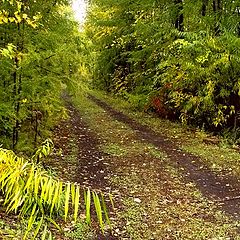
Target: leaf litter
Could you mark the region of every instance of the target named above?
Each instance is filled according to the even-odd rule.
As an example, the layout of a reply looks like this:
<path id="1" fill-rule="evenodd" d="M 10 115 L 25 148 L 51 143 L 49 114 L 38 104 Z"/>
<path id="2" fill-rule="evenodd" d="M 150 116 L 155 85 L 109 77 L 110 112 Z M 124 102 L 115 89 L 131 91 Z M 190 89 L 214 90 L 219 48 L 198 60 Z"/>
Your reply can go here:
<path id="1" fill-rule="evenodd" d="M 238 222 L 225 214 L 216 202 L 206 198 L 198 188 L 196 183 L 185 178 L 183 172 L 173 164 L 168 155 L 148 141 L 147 137 L 139 139 L 138 135 L 141 130 L 135 131 L 121 121 L 114 120 L 108 110 L 103 110 L 88 100 L 89 99 L 74 102 L 80 110 L 78 110 L 69 102 L 70 115 L 69 124 L 62 123 L 56 130 L 56 144 L 59 148 L 64 143 L 68 142 L 67 146 L 63 151 L 63 157 L 59 156 L 58 161 L 54 162 L 56 167 L 66 165 L 65 169 L 69 169 L 69 165 L 73 165 L 71 172 L 62 171 L 60 167 L 58 174 L 65 178 L 95 189 L 99 189 L 107 193 L 112 192 L 115 206 L 110 216 L 113 227 L 112 233 L 107 236 L 100 236 L 96 239 L 165 239 L 238 239 Z M 114 143 L 115 150 L 124 149 L 124 154 L 114 154 L 114 151 L 107 154 L 101 149 Z M 173 146 L 174 151 L 186 155 L 186 153 L 178 150 Z M 73 139 L 74 149 L 69 143 L 68 139 Z M 74 158 L 69 160 L 69 156 L 75 151 Z M 79 126 L 72 129 L 72 125 Z M 54 163 L 49 163 L 52 167 Z"/>

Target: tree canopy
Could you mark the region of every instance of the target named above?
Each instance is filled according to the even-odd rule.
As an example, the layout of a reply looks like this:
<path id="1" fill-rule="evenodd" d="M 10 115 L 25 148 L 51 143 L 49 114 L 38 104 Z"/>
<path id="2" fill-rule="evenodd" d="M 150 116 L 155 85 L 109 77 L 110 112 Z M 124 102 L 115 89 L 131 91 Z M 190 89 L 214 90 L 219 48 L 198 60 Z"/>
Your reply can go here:
<path id="1" fill-rule="evenodd" d="M 92 83 L 95 87 L 121 95 L 141 108 L 151 108 L 158 112 L 161 116 L 170 118 L 179 119 L 183 122 L 193 124 L 213 130 L 218 130 L 226 126 L 236 128 L 240 107 L 239 56 L 240 46 L 239 41 L 240 31 L 240 1 L 212 0 L 173 0 L 169 1 L 163 0 L 136 1 L 126 0 L 115 1 L 111 0 L 92 0 L 89 15 L 85 30 L 88 37 L 92 42 L 89 46 L 92 50 L 91 58 L 95 59 Z"/>
<path id="2" fill-rule="evenodd" d="M 0 74 L 1 78 L 0 89 L 0 130 L 1 140 L 7 148 L 23 149 L 27 150 L 31 149 L 44 139 L 48 135 L 46 132 L 59 117 L 63 115 L 64 108 L 60 98 L 63 84 L 70 85 L 74 79 L 74 75 L 77 71 L 80 43 L 77 23 L 73 20 L 70 4 L 67 0 L 33 1 L 8 0 L 0 0 Z"/>

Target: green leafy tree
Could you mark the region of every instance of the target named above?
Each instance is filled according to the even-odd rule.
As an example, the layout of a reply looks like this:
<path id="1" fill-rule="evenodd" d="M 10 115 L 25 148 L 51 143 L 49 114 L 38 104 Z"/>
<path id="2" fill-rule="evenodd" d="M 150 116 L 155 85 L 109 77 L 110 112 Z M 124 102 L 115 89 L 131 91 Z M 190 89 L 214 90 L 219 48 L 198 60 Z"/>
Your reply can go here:
<path id="1" fill-rule="evenodd" d="M 1 0 L 0 17 L 0 74 L 2 80 L 0 84 L 1 93 L 0 104 L 0 130 L 4 146 L 24 150 L 24 146 L 30 146 L 30 148 L 25 150 L 30 150 L 40 142 L 48 135 L 47 131 L 63 114 L 64 108 L 60 97 L 64 84 L 70 85 L 78 69 L 79 51 L 79 42 L 78 25 L 73 19 L 70 7 L 68 1 L 59 0 L 45 1 L 35 1 Z"/>
<path id="2" fill-rule="evenodd" d="M 94 0 L 92 3 L 85 34 L 93 41 L 88 47 L 93 49 L 95 62 L 94 63 L 93 86 L 120 94 L 141 107 L 148 107 L 155 110 L 164 117 L 178 118 L 184 122 L 206 127 L 213 130 L 217 130 L 229 126 L 236 128 L 240 109 L 239 102 L 239 22 L 240 18 L 239 11 L 240 1 L 212 0 L 188 0 L 184 1 L 178 0 L 169 1 L 161 0 L 151 0 L 146 2 L 142 0 L 134 1 Z"/>

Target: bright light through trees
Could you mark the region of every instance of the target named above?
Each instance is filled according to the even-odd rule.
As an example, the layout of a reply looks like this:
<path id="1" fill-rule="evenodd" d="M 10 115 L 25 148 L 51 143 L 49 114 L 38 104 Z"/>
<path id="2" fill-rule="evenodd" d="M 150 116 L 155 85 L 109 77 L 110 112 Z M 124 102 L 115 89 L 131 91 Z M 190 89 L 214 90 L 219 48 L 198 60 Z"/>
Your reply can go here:
<path id="1" fill-rule="evenodd" d="M 72 4 L 72 8 L 74 12 L 75 19 L 82 25 L 84 23 L 86 15 L 87 7 L 87 1 L 85 0 L 73 0 Z"/>

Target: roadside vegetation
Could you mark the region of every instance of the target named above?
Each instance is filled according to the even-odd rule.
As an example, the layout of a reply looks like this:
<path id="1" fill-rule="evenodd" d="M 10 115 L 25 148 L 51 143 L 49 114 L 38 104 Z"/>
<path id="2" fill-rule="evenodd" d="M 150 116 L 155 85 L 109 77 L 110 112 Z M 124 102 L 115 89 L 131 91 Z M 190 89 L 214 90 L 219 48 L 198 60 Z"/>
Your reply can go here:
<path id="1" fill-rule="evenodd" d="M 159 0 L 138 0 L 134 1 L 128 0 L 95 0 L 90 3 L 88 18 L 85 26 L 86 43 L 89 50 L 86 63 L 92 78 L 85 80 L 90 82 L 94 88 L 103 90 L 122 97 L 130 102 L 135 108 L 155 112 L 161 117 L 179 121 L 209 131 L 225 135 L 237 144 L 239 140 L 239 60 L 239 1 L 215 0 L 175 0 L 171 1 Z"/>
<path id="2" fill-rule="evenodd" d="M 22 232 L 21 239 L 34 239 L 40 235 L 42 239 L 52 239 L 52 234 L 49 228 L 50 225 L 54 226 L 57 230 L 62 231 L 61 227 L 56 221 L 61 219 L 66 221 L 72 219 L 75 223 L 79 218 L 79 212 L 84 212 L 86 223 L 90 225 L 91 219 L 91 205 L 94 206 L 97 219 L 98 219 L 100 228 L 104 231 L 104 218 L 108 219 L 106 207 L 103 198 L 100 193 L 94 191 L 86 188 L 80 188 L 79 184 L 64 182 L 52 176 L 39 164 L 34 161 L 35 158 L 38 159 L 50 154 L 51 147 L 47 141 L 44 146 L 38 150 L 31 160 L 27 160 L 21 157 L 17 157 L 12 151 L 8 150 L 0 149 L 0 181 L 1 201 L 3 205 L 2 210 L 9 214 L 14 213 L 18 213 L 19 219 L 25 222 L 26 226 L 22 228 Z M 10 237 L 8 232 L 2 233 L 7 239 Z M 2 225 L 5 227 L 3 221 Z"/>

